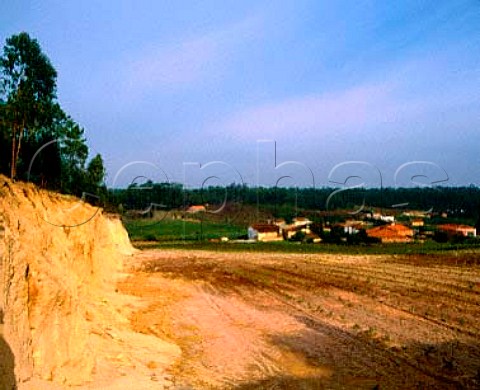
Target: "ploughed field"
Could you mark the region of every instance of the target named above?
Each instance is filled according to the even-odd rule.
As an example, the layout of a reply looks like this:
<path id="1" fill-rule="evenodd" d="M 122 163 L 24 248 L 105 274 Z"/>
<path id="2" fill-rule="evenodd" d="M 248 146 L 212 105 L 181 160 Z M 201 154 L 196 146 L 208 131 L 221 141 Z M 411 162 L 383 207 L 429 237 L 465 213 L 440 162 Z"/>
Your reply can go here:
<path id="1" fill-rule="evenodd" d="M 129 318 L 134 330 L 173 341 L 181 347 L 182 355 L 173 368 L 171 374 L 177 388 L 298 389 L 480 388 L 480 254 L 404 256 L 378 255 L 247 253 L 225 253 L 210 251 L 152 250 L 140 253 L 132 259 L 130 276 L 118 285 L 121 291 L 139 297 L 142 303 Z"/>

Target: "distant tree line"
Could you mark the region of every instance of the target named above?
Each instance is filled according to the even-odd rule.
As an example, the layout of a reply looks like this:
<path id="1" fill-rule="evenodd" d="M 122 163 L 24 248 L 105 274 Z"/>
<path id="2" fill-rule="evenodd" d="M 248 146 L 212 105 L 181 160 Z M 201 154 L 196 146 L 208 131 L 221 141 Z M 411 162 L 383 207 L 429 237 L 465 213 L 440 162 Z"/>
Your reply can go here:
<path id="1" fill-rule="evenodd" d="M 114 207 L 121 205 L 123 210 L 139 210 L 151 207 L 167 210 L 176 209 L 195 204 L 208 204 L 217 207 L 223 203 L 256 206 L 276 217 L 290 219 L 297 214 L 322 211 L 336 213 L 343 216 L 354 215 L 356 211 L 367 211 L 372 208 L 391 210 L 418 210 L 435 213 L 446 212 L 449 217 L 478 221 L 480 214 L 480 188 L 472 186 L 466 187 L 399 188 L 352 189 L 340 192 L 335 188 L 283 188 L 249 187 L 245 185 L 232 185 L 225 187 L 215 187 L 188 189 L 177 183 L 156 183 L 149 182 L 142 184 L 134 184 L 125 189 L 109 189 L 109 204 Z"/>
<path id="2" fill-rule="evenodd" d="M 56 94 L 56 83 L 57 73 L 47 56 L 43 53 L 37 40 L 30 37 L 28 33 L 23 32 L 7 38 L 0 60 L 0 173 L 7 175 L 12 179 L 27 180 L 46 188 L 80 196 L 85 192 L 93 194 L 106 193 L 106 189 L 102 189 L 105 171 L 101 155 L 97 154 L 87 163 L 89 152 L 84 135 L 84 129 L 60 107 Z"/>

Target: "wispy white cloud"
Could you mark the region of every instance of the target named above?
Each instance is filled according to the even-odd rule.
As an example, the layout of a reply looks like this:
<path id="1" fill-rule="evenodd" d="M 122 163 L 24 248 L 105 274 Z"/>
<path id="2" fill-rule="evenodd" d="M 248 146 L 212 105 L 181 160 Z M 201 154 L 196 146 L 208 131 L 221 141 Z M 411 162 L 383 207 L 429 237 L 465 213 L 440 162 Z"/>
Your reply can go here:
<path id="1" fill-rule="evenodd" d="M 191 87 L 219 77 L 225 72 L 229 61 L 234 56 L 237 47 L 253 39 L 260 32 L 261 18 L 258 14 L 219 29 L 200 36 L 186 38 L 177 42 L 157 45 L 151 44 L 135 56 L 135 60 L 127 61 L 123 70 L 129 93 L 139 94 L 160 88 L 174 89 Z"/>
<path id="2" fill-rule="evenodd" d="M 272 138 L 296 136 L 310 136 L 321 135 L 331 131 L 339 131 L 348 129 L 359 130 L 365 125 L 377 121 L 387 120 L 392 114 L 392 108 L 389 104 L 389 94 L 392 88 L 387 85 L 372 85 L 353 88 L 341 92 L 302 96 L 249 108 L 235 114 L 212 127 L 213 132 L 229 135 L 238 140 L 257 138 Z"/>
<path id="3" fill-rule="evenodd" d="M 438 125 L 438 118 L 447 114 L 458 123 L 467 120 L 457 114 L 463 109 L 479 103 L 478 92 L 479 80 L 474 77 L 469 78 L 455 72 L 456 64 L 438 63 L 438 59 L 443 56 L 403 59 L 393 64 L 389 70 L 359 85 L 341 90 L 297 96 L 268 102 L 245 108 L 209 126 L 211 136 L 224 136 L 237 141 L 264 138 L 291 140 L 301 136 L 306 140 L 317 141 L 326 134 L 347 137 L 359 134 L 381 140 L 388 140 L 388 136 L 376 133 L 380 129 L 390 126 L 397 131 L 401 126 L 404 133 L 415 133 L 419 119 L 433 133 Z"/>

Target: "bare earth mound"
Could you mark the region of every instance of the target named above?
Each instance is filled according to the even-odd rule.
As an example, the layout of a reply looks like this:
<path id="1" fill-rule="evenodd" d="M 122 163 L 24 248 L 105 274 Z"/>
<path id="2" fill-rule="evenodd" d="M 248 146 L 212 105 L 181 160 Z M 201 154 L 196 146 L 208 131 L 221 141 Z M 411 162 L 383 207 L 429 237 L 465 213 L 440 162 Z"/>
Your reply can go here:
<path id="1" fill-rule="evenodd" d="M 90 388 L 115 389 L 138 388 L 159 388 L 159 382 L 154 387 L 151 376 L 155 373 L 162 382 L 165 368 L 173 362 L 180 352 L 175 345 L 164 342 L 157 337 L 132 332 L 126 317 L 136 302 L 115 292 L 115 286 L 120 275 L 124 258 L 134 253 L 120 220 L 103 215 L 102 210 L 83 203 L 76 199 L 39 190 L 32 185 L 13 183 L 0 176 L 0 200 L 1 230 L 0 250 L 2 257 L 0 272 L 0 373 L 2 378 L 0 388 L 11 390 L 14 383 L 21 389 L 59 389 L 74 385 Z M 155 369 L 147 367 L 153 354 L 158 357 Z M 141 387 L 131 386 L 136 383 Z"/>

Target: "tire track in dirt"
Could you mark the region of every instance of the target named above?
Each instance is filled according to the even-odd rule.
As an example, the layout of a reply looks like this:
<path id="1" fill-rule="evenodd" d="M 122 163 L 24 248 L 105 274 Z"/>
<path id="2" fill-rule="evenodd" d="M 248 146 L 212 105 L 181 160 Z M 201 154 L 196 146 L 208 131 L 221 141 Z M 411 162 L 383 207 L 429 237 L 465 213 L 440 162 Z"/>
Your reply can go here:
<path id="1" fill-rule="evenodd" d="M 407 310 L 410 298 L 401 295 L 400 288 L 406 279 L 389 277 L 392 289 L 398 289 L 398 293 L 388 290 L 389 299 L 377 296 L 377 291 L 369 291 L 370 285 L 361 278 L 347 278 L 364 259 L 343 264 L 339 258 L 335 268 L 344 270 L 344 275 L 328 275 L 328 264 L 338 260 L 329 257 L 327 262 L 310 257 L 308 261 L 298 256 L 251 254 L 244 256 L 216 253 L 179 253 L 175 261 L 160 258 L 143 268 L 174 280 L 181 279 L 197 285 L 208 310 L 215 311 L 229 329 L 230 336 L 238 337 L 238 327 L 255 328 L 250 340 L 255 340 L 249 355 L 248 375 L 227 374 L 220 379 L 225 389 L 244 382 L 249 378 L 268 381 L 260 383 L 280 383 L 275 378 L 291 377 L 296 372 L 294 367 L 300 360 L 302 372 L 313 375 L 310 380 L 328 388 L 356 388 L 358 384 L 379 385 L 388 388 L 417 387 L 422 383 L 433 388 L 474 388 L 473 383 L 479 383 L 474 377 L 476 364 L 480 368 L 479 347 L 474 338 L 478 334 L 466 326 L 462 327 Z M 353 331 L 346 328 L 351 319 L 366 320 L 366 325 L 385 319 L 384 331 L 393 325 L 397 326 L 395 337 L 402 331 L 390 318 L 407 318 L 410 322 L 404 332 L 416 331 L 410 336 L 418 337 L 418 343 L 397 346 L 365 331 Z M 288 333 L 282 326 L 260 325 L 258 316 L 246 322 L 245 307 L 265 313 L 283 313 L 304 327 Z M 466 355 L 454 360 L 445 354 L 449 341 L 459 340 L 460 352 Z M 326 302 L 335 313 L 317 310 L 319 302 Z M 372 265 L 372 274 L 368 275 L 367 270 L 361 270 L 367 277 L 381 279 Z M 432 332 L 434 341 L 422 341 L 426 331 Z M 319 361 L 336 368 L 327 375 L 319 375 L 328 371 Z M 418 291 L 429 294 L 428 283 L 424 282 Z M 454 302 L 458 302 L 455 297 L 448 296 Z M 409 378 L 407 382 L 401 382 L 405 376 Z M 358 305 L 349 304 L 349 298 Z M 363 306 L 365 312 L 358 318 Z M 430 297 L 421 297 L 426 302 Z M 352 290 L 352 284 L 359 288 Z"/>
<path id="2" fill-rule="evenodd" d="M 357 363 L 362 363 L 367 365 L 373 359 L 383 369 L 394 366 L 396 370 L 401 370 L 403 375 L 407 373 L 406 367 L 414 371 L 410 376 L 418 378 L 425 375 L 424 381 L 435 380 L 430 384 L 434 385 L 445 384 L 452 385 L 452 388 L 461 388 L 461 383 L 444 376 L 436 374 L 435 371 L 426 369 L 408 360 L 408 357 L 403 357 L 377 346 L 372 342 L 367 339 L 361 339 L 344 331 L 331 326 L 322 325 L 324 320 L 301 307 L 301 306 L 293 304 L 277 293 L 273 293 L 267 290 L 260 291 L 272 299 L 277 301 L 287 308 L 284 312 L 287 312 L 296 318 L 301 318 L 301 322 L 305 323 L 309 328 L 329 338 L 333 339 L 350 348 L 354 348 L 360 354 L 366 357 L 362 362 L 361 358 Z M 274 362 L 280 359 L 273 354 L 270 355 Z"/>
<path id="3" fill-rule="evenodd" d="M 347 332 L 329 327 L 322 326 L 323 320 L 317 316 L 307 311 L 298 305 L 293 304 L 273 294 L 273 296 L 295 312 L 300 313 L 305 320 L 307 325 L 317 331 L 337 340 L 342 340 L 343 344 L 354 345 L 358 348 L 365 350 L 365 356 L 375 356 L 375 359 L 379 358 L 388 364 L 392 363 L 398 367 L 400 360 L 403 365 L 439 382 L 453 385 L 457 388 L 462 388 L 461 383 L 436 373 L 410 361 L 407 357 L 400 356 L 382 348 L 378 348 L 374 343 L 366 339 L 360 340 Z"/>
<path id="4" fill-rule="evenodd" d="M 378 292 L 385 292 L 385 289 L 378 289 L 376 285 L 387 280 L 379 278 L 374 275 L 363 274 L 365 279 L 358 278 L 359 275 L 352 277 L 350 283 L 346 283 L 345 275 L 341 275 L 339 270 L 335 275 L 335 278 L 331 279 L 332 273 L 328 270 L 322 271 L 321 278 L 318 272 L 315 277 L 311 276 L 305 277 L 296 285 L 289 286 L 289 290 L 294 290 L 299 287 L 305 287 L 307 279 L 311 281 L 313 286 L 324 287 L 329 284 L 333 287 L 345 289 L 348 289 L 360 283 L 369 285 L 370 289 L 359 292 L 357 288 L 353 292 L 362 294 L 369 297 L 374 298 Z M 397 304 L 387 303 L 386 299 L 382 299 L 380 303 L 384 305 L 422 319 L 443 328 L 455 331 L 473 337 L 479 337 L 480 328 L 476 328 L 474 323 L 468 325 L 472 327 L 477 331 L 470 330 L 465 327 L 446 323 L 445 321 L 439 320 L 431 316 L 423 315 L 416 313 Z M 438 294 L 434 299 L 440 302 L 448 298 L 455 299 L 457 306 L 459 301 L 463 304 L 462 309 L 462 313 L 469 312 L 478 313 L 478 302 L 468 300 L 457 294 L 447 294 L 443 291 L 438 291 L 427 289 Z M 402 300 L 411 299 L 409 296 L 396 291 L 396 289 L 401 290 L 401 287 L 387 289 L 388 300 L 401 302 Z M 291 276 L 290 281 L 302 279 L 301 275 L 294 271 L 282 269 L 277 269 L 277 274 L 285 274 Z M 398 286 L 402 281 L 400 277 L 397 281 L 393 278 L 387 281 L 392 285 L 394 282 Z M 367 283 L 366 279 L 372 279 L 376 281 L 374 285 Z M 429 286 L 425 282 L 423 286 Z M 274 268 L 269 266 L 270 271 Z M 420 291 L 421 286 L 416 288 Z M 328 282 L 324 279 L 330 279 Z M 402 290 L 405 291 L 405 286 Z M 287 280 L 287 278 L 282 279 Z"/>
<path id="5" fill-rule="evenodd" d="M 394 365 L 396 370 L 402 370 L 402 375 L 406 375 L 406 367 L 416 371 L 408 376 L 415 377 L 425 376 L 424 380 L 428 382 L 429 378 L 439 382 L 444 385 L 446 384 L 453 385 L 453 388 L 461 388 L 460 383 L 445 376 L 439 375 L 435 371 L 426 369 L 412 362 L 406 357 L 390 352 L 381 347 L 380 348 L 367 339 L 363 339 L 359 340 L 357 336 L 352 335 L 345 331 L 328 326 L 321 326 L 325 322 L 317 316 L 306 310 L 301 306 L 293 304 L 287 300 L 280 294 L 269 292 L 270 289 L 261 289 L 263 293 L 272 299 L 277 301 L 287 308 L 286 312 L 298 319 L 301 314 L 302 321 L 310 328 L 321 334 L 337 341 L 354 349 L 367 358 L 362 363 L 366 364 L 373 359 L 379 365 L 383 368 Z M 274 371 L 279 372 L 280 368 L 270 369 L 276 366 L 275 362 L 266 366 L 257 362 L 257 366 L 262 372 L 267 373 Z M 270 352 L 268 360 L 274 362 L 280 360 L 277 354 Z M 210 285 L 207 290 L 216 294 L 220 291 L 215 289 Z M 398 310 L 397 308 L 392 306 L 391 309 Z"/>
<path id="6" fill-rule="evenodd" d="M 441 328 L 445 328 L 460 333 L 466 334 L 475 337 L 477 336 L 477 333 L 469 331 L 467 329 L 447 324 L 430 317 L 416 314 L 413 314 L 409 311 L 395 305 L 389 304 L 382 302 L 383 306 L 387 306 L 394 310 L 402 312 L 406 315 L 417 319 L 417 321 L 424 321 L 432 324 L 437 326 Z M 420 365 L 416 364 L 409 364 L 408 358 L 401 358 L 412 367 L 415 368 L 426 375 L 428 375 L 438 380 L 445 381 L 453 385 L 460 386 L 459 382 L 452 380 L 445 376 L 438 376 L 434 370 L 429 370 L 423 369 Z M 280 270 L 276 270 L 280 273 L 285 273 L 292 275 L 291 281 L 299 278 L 298 273 L 292 271 Z M 279 297 L 277 293 L 275 296 L 283 301 L 287 305 L 292 306 L 292 304 L 284 299 Z M 305 284 L 303 280 L 302 286 L 303 288 Z M 253 272 L 251 268 L 248 272 Z M 298 309 L 298 306 L 294 305 L 293 306 Z M 314 280 L 317 278 L 312 278 L 310 279 Z"/>
<path id="7" fill-rule="evenodd" d="M 480 291 L 474 290 L 467 285 L 473 286 L 472 281 L 466 282 L 467 286 L 463 287 L 453 282 L 449 283 L 444 282 L 430 278 L 426 280 L 430 275 L 423 275 L 418 272 L 400 273 L 395 273 L 394 270 L 388 271 L 383 270 L 379 271 L 376 267 L 355 267 L 355 275 L 350 277 L 366 284 L 368 280 L 372 281 L 372 286 L 378 285 L 382 283 L 389 283 L 397 286 L 400 282 L 404 283 L 403 288 L 407 285 L 412 285 L 416 288 L 425 288 L 436 292 L 435 288 L 439 288 L 444 295 L 455 298 L 466 303 L 470 303 L 472 299 L 480 298 Z M 326 266 L 322 268 L 322 272 L 315 275 L 320 275 L 324 277 L 329 276 L 334 276 L 341 280 L 345 280 L 345 267 L 332 267 Z M 464 297 L 465 293 L 470 299 Z M 315 271 L 313 268 L 311 271 Z"/>
<path id="8" fill-rule="evenodd" d="M 421 275 L 418 273 L 411 273 L 407 275 L 396 274 L 392 271 L 388 272 L 380 272 L 374 269 L 360 268 L 354 277 L 360 281 L 366 281 L 361 279 L 361 277 L 374 281 L 376 286 L 382 283 L 391 283 L 398 284 L 400 281 L 417 289 L 419 288 L 428 289 L 432 291 L 440 291 L 448 297 L 456 298 L 461 301 L 466 302 L 471 302 L 471 299 L 476 299 L 480 298 L 480 290 L 474 290 L 475 285 L 471 282 L 467 282 L 467 285 L 463 287 L 453 281 L 448 283 L 431 279 L 425 280 L 429 275 Z M 345 271 L 339 268 L 327 269 L 328 274 L 331 274 L 342 277 Z"/>
<path id="9" fill-rule="evenodd" d="M 458 382 L 451 380 L 447 377 L 438 375 L 432 370 L 427 370 L 411 362 L 407 358 L 391 353 L 386 353 L 381 349 L 376 348 L 372 345 L 370 345 L 371 349 L 367 351 L 367 355 L 380 354 L 380 356 L 387 357 L 386 360 L 397 363 L 397 359 L 401 359 L 406 366 L 408 366 L 429 377 L 452 384 L 460 386 Z M 262 292 L 279 301 L 284 305 L 303 315 L 307 319 L 310 324 L 322 323 L 323 321 L 317 316 L 306 310 L 299 305 L 296 305 L 287 300 L 281 293 L 273 293 L 271 288 L 263 288 Z M 450 330 L 460 331 L 462 330 L 428 317 L 413 314 L 408 311 L 393 305 L 382 302 L 382 305 L 386 306 L 396 311 L 399 311 L 409 316 Z M 358 344 L 358 340 L 353 336 L 343 331 L 336 332 L 326 332 L 331 336 L 337 339 L 341 339 L 350 344 Z M 299 275 L 293 272 L 284 270 L 278 270 L 279 273 L 286 273 L 298 279 Z M 467 335 L 476 336 L 476 333 L 466 331 Z M 318 331 L 325 333 L 325 332 L 322 328 L 317 326 Z M 250 268 L 249 272 L 253 272 Z M 293 290 L 295 287 L 291 286 Z"/>

